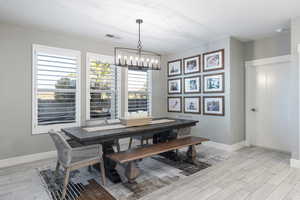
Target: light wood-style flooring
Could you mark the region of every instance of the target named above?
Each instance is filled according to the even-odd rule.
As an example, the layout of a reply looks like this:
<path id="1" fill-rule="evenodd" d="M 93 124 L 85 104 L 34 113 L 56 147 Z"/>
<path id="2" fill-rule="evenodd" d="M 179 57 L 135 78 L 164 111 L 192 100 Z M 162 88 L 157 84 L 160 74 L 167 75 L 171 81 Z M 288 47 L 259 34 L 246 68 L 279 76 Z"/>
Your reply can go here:
<path id="1" fill-rule="evenodd" d="M 214 154 L 220 154 L 221 159 L 212 164 L 213 166 L 163 188 L 142 198 L 141 200 L 214 200 L 287 200 L 300 200 L 300 170 L 291 168 L 289 166 L 290 155 L 283 153 L 256 147 L 245 148 L 229 154 L 209 147 L 200 146 L 198 150 L 205 152 L 205 156 L 207 156 L 214 155 L 214 159 L 218 157 Z M 42 187 L 40 183 L 40 178 L 36 172 L 36 168 L 54 163 L 54 159 L 50 159 L 33 163 L 1 169 L 0 170 L 0 200 L 49 200 L 48 195 Z M 224 161 L 224 154 L 226 158 Z"/>

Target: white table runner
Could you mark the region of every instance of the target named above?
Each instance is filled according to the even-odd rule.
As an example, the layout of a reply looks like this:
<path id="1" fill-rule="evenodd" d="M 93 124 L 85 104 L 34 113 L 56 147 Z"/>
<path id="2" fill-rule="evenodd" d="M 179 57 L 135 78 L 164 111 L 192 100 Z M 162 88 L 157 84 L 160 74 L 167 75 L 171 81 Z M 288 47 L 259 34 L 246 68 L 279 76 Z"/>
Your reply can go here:
<path id="1" fill-rule="evenodd" d="M 107 130 L 118 129 L 130 127 L 132 126 L 127 126 L 120 124 L 115 124 L 113 125 L 105 125 L 94 127 L 83 128 L 84 130 L 88 132 L 101 131 Z M 173 122 L 176 120 L 165 119 L 161 119 L 159 120 L 154 120 L 149 123 L 151 124 L 155 124 L 166 123 Z"/>

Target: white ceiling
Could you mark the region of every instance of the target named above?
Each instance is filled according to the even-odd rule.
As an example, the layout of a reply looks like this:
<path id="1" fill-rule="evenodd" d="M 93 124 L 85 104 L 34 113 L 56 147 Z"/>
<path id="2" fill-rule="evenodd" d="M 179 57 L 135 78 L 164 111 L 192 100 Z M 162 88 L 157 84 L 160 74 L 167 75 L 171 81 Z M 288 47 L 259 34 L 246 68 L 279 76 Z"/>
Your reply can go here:
<path id="1" fill-rule="evenodd" d="M 44 30 L 49 30 L 85 36 L 97 39 L 100 41 L 106 40 L 114 44 L 117 42 L 123 45 L 136 46 L 137 38 L 137 26 L 135 23 L 135 18 L 141 18 L 145 21 L 142 27 L 142 39 L 145 49 L 158 51 L 162 53 L 171 53 L 194 48 L 207 41 L 227 36 L 233 36 L 245 41 L 259 38 L 275 34 L 276 29 L 282 27 L 289 27 L 289 20 L 300 15 L 300 0 L 0 0 L 0 21 L 7 23 L 20 24 L 24 26 L 32 26 Z M 121 39 L 109 39 L 104 37 L 107 33 L 115 35 Z"/>

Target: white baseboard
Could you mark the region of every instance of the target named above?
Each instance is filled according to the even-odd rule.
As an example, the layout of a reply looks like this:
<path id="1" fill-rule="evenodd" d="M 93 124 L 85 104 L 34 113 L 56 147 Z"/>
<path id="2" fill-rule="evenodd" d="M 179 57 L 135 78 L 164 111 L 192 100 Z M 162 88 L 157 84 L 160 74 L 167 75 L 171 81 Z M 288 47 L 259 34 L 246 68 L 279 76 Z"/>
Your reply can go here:
<path id="1" fill-rule="evenodd" d="M 57 153 L 56 151 L 48 151 L 50 152 L 45 152 L 41 153 L 33 154 L 22 156 L 14 157 L 6 159 L 0 160 L 0 168 L 10 167 L 11 166 L 18 165 L 26 163 L 28 163 L 40 160 L 52 158 L 56 157 Z"/>
<path id="2" fill-rule="evenodd" d="M 290 159 L 290 167 L 295 168 L 300 168 L 300 160 L 294 159 Z"/>
<path id="3" fill-rule="evenodd" d="M 211 141 L 207 141 L 209 142 L 203 142 L 202 144 L 206 146 L 212 147 L 223 150 L 232 152 L 235 151 L 236 151 L 246 146 L 246 145 L 245 141 L 242 141 L 238 143 L 231 145 L 220 143 L 215 142 Z"/>

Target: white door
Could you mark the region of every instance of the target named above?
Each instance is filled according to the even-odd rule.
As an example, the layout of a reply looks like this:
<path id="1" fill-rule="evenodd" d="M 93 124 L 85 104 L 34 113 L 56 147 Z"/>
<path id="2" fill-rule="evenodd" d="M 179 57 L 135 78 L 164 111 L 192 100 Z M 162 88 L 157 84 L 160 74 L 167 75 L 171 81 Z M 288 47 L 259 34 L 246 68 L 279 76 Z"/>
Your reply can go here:
<path id="1" fill-rule="evenodd" d="M 246 139 L 249 144 L 283 151 L 290 152 L 291 148 L 289 132 L 289 98 L 290 76 L 290 56 L 283 56 L 269 59 L 265 59 L 257 61 L 247 62 L 246 65 L 246 75 L 247 79 L 246 84 Z"/>

